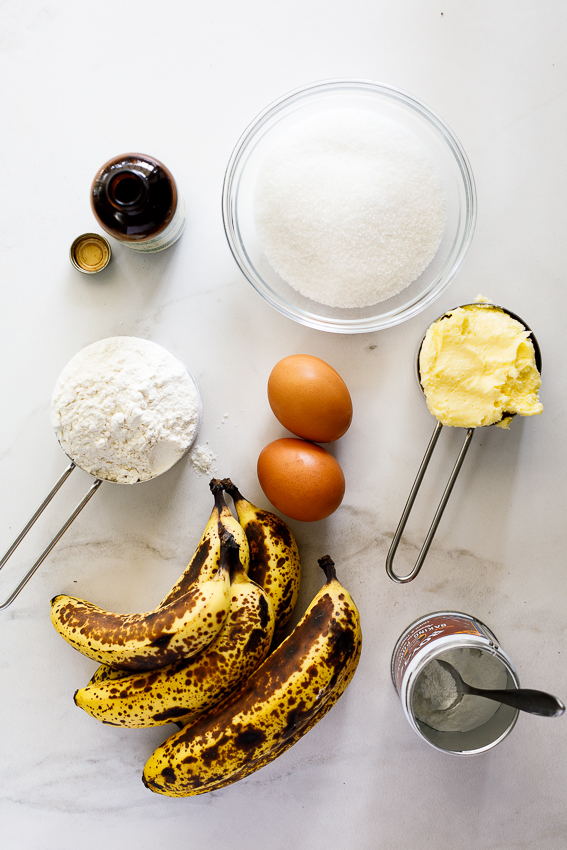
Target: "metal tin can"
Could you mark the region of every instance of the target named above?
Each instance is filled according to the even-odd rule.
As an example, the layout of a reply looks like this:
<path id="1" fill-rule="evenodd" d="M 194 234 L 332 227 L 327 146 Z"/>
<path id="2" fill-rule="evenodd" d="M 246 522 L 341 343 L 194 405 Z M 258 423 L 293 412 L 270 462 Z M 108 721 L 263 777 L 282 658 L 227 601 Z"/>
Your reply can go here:
<path id="1" fill-rule="evenodd" d="M 487 674 L 498 677 L 497 688 L 519 688 L 518 675 L 508 655 L 501 649 L 495 636 L 488 627 L 471 615 L 452 611 L 432 613 L 418 619 L 405 630 L 396 643 L 391 660 L 391 671 L 393 683 L 408 721 L 416 733 L 430 745 L 443 752 L 459 755 L 472 755 L 487 751 L 504 739 L 514 727 L 519 713 L 517 709 L 477 697 L 465 697 L 459 707 L 445 711 L 424 713 L 422 694 L 437 666 L 429 667 L 441 656 L 458 668 L 455 657 L 467 660 L 469 677 L 472 671 L 474 680 L 468 683 L 480 687 L 495 687 L 494 682 L 486 683 Z M 474 700 L 473 713 L 464 705 L 465 699 Z"/>

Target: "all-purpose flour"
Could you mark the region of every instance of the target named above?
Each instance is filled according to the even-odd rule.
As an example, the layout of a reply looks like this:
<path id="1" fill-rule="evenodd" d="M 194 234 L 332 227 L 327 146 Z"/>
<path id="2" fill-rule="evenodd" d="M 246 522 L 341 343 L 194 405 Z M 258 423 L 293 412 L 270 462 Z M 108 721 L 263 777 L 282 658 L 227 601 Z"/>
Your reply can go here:
<path id="1" fill-rule="evenodd" d="M 184 453 L 193 442 L 199 422 L 200 404 L 197 388 L 184 365 L 160 345 L 140 338 L 121 336 L 100 340 L 79 351 L 64 368 L 56 383 L 51 402 L 51 421 L 62 448 L 82 469 L 104 479 L 122 483 L 134 483 L 151 479 L 170 468 Z"/>
<path id="2" fill-rule="evenodd" d="M 342 109 L 323 113 L 302 121 L 286 134 L 266 157 L 257 178 L 254 201 L 256 226 L 262 247 L 271 265 L 290 286 L 316 302 L 334 307 L 359 308 L 377 303 L 397 294 L 419 277 L 432 260 L 441 242 L 446 220 L 445 195 L 440 177 L 428 152 L 416 136 L 394 120 L 359 109 Z"/>

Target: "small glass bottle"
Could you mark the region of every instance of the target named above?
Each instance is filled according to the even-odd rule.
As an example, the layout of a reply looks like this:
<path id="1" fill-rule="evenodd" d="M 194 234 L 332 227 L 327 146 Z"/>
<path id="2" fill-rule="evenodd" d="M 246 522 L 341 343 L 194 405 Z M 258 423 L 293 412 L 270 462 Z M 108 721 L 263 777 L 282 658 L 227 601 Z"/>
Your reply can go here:
<path id="1" fill-rule="evenodd" d="M 143 154 L 127 153 L 109 160 L 99 171 L 94 179 L 91 190 L 91 205 L 97 221 L 106 232 L 129 248 L 141 252 L 157 252 L 168 248 L 180 237 L 186 222 L 185 205 L 178 191 L 174 178 L 169 171 L 159 160 Z"/>

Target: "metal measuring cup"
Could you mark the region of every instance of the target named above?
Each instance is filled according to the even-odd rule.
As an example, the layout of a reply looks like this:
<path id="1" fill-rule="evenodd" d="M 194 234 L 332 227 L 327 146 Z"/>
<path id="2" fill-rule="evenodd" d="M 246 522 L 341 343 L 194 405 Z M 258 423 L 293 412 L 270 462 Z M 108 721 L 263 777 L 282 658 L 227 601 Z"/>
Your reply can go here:
<path id="1" fill-rule="evenodd" d="M 69 465 L 64 471 L 52 489 L 35 512 L 11 545 L 0 561 L 1 570 L 76 467 L 82 469 L 95 479 L 85 495 L 45 548 L 43 552 L 0 606 L 0 610 L 7 608 L 16 598 L 58 542 L 104 481 L 112 483 L 121 483 L 102 475 L 96 475 L 85 469 L 69 454 L 65 452 L 70 461 Z M 161 469 L 143 481 L 152 480 L 168 471 L 188 453 L 194 444 L 200 428 L 202 415 L 202 403 L 198 387 L 195 380 L 189 371 L 184 367 L 194 387 L 196 394 L 198 406 L 197 421 L 190 441 L 179 456 L 172 461 L 169 466 Z"/>
<path id="2" fill-rule="evenodd" d="M 475 432 L 475 427 L 468 428 L 464 440 L 434 516 L 430 527 L 412 570 L 405 576 L 398 576 L 393 568 L 394 557 L 434 450 L 444 425 L 437 421 L 395 533 L 386 558 L 386 573 L 395 583 L 406 583 L 414 579 L 420 571 L 430 547 Z M 517 321 L 525 328 L 533 344 L 537 369 L 541 374 L 541 352 L 537 340 L 530 327 L 517 315 L 508 309 L 488 303 L 475 302 L 459 306 L 464 307 L 474 306 L 480 308 L 501 311 Z M 424 393 L 421 383 L 420 362 L 421 351 L 425 338 L 425 334 L 419 346 L 416 362 L 417 377 L 420 388 Z M 440 316 L 432 325 L 448 316 L 457 308 L 453 308 Z M 502 416 L 516 416 L 515 412 L 507 415 L 505 411 Z"/>

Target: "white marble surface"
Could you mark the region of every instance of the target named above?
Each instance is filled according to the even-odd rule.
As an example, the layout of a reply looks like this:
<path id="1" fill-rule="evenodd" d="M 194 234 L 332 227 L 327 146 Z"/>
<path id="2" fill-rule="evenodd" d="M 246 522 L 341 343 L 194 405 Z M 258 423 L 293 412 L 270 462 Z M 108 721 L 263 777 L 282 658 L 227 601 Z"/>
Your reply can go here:
<path id="1" fill-rule="evenodd" d="M 116 334 L 138 335 L 160 342 L 187 363 L 199 382 L 205 407 L 201 437 L 216 454 L 215 474 L 232 477 L 248 497 L 266 505 L 255 475 L 256 456 L 267 442 L 283 433 L 267 406 L 266 381 L 272 366 L 285 354 L 304 351 L 325 358 L 343 375 L 354 397 L 355 422 L 335 450 L 347 476 L 346 500 L 332 519 L 313 525 L 293 523 L 306 569 L 298 614 L 322 582 L 315 559 L 329 552 L 360 607 L 364 636 L 363 658 L 351 687 L 330 714 L 285 756 L 233 787 L 194 799 L 167 799 L 147 792 L 140 779 L 143 763 L 167 730 L 120 730 L 102 726 L 74 706 L 72 697 L 96 666 L 63 643 L 49 622 L 49 598 L 69 591 L 120 611 L 151 608 L 184 568 L 211 509 L 208 480 L 187 461 L 156 481 L 133 487 L 105 484 L 14 604 L 0 615 L 0 835 L 6 850 L 118 847 L 299 848 L 363 850 L 468 846 L 476 850 L 557 849 L 567 844 L 565 721 L 522 716 L 511 736 L 488 754 L 467 759 L 442 755 L 423 743 L 408 726 L 390 680 L 389 663 L 395 640 L 413 619 L 430 612 L 453 607 L 477 615 L 493 629 L 519 670 L 522 683 L 567 697 L 565 530 L 565 342 L 567 69 L 565 43 L 567 9 L 561 0 L 477 0 L 473 3 L 438 0 L 283 0 L 136 1 L 9 0 L 0 5 L 0 110 L 3 158 L 0 246 L 2 289 L 0 460 L 2 552 L 66 465 L 49 425 L 49 399 L 57 375 L 75 351 L 92 341 Z M 424 314 L 387 332 L 343 337 L 307 329 L 272 312 L 241 276 L 224 241 L 220 201 L 224 169 L 234 144 L 249 121 L 272 100 L 306 82 L 344 75 L 391 83 L 422 98 L 452 126 L 470 157 L 478 188 L 478 224 L 470 255 L 452 287 Z M 420 335 L 440 312 L 481 292 L 521 315 L 535 330 L 543 352 L 543 417 L 478 433 L 421 576 L 409 586 L 395 586 L 384 574 L 385 553 L 434 423 L 415 384 L 413 358 Z M 172 169 L 188 202 L 189 222 L 181 242 L 160 256 L 144 258 L 116 245 L 111 266 L 102 276 L 82 276 L 69 265 L 68 248 L 75 235 L 94 228 L 87 195 L 94 172 L 107 158 L 133 148 L 156 155 Z M 2 599 L 82 494 L 89 477 L 78 471 L 1 577 Z M 397 564 L 408 566 L 429 524 L 431 507 L 463 436 L 446 432 Z"/>

